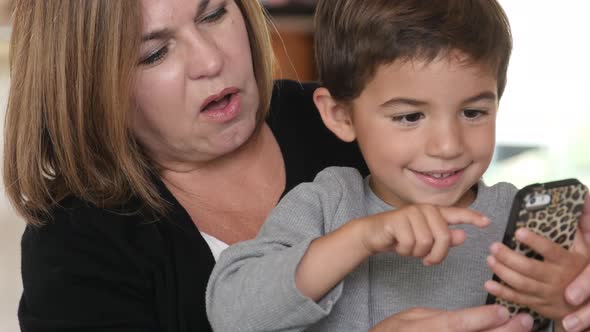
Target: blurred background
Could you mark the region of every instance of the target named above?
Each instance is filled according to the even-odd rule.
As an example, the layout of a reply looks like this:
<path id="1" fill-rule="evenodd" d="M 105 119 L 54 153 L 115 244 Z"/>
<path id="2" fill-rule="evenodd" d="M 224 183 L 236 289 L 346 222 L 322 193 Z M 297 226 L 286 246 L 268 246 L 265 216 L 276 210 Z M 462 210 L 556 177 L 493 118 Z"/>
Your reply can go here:
<path id="1" fill-rule="evenodd" d="M 0 189 L 0 331 L 18 331 L 18 327 L 16 317 L 16 310 L 20 293 L 22 289 L 20 278 L 20 263 L 19 246 L 20 236 L 24 228 L 24 223 L 18 218 L 10 207 L 4 195 L 3 185 Z M 8 42 L 10 33 L 9 22 L 10 12 L 8 0 L 0 0 L 0 131 L 4 126 L 4 116 L 8 92 L 9 83 L 8 62 Z M 0 155 L 2 150 L 2 144 L 0 144 Z M 0 135 L 0 143 L 2 139 Z"/>
<path id="2" fill-rule="evenodd" d="M 563 0 L 558 2 L 550 0 L 499 0 L 509 16 L 513 29 L 514 49 L 508 74 L 508 83 L 501 105 L 498 117 L 497 148 L 493 164 L 483 178 L 487 182 L 509 181 L 521 187 L 531 183 L 542 182 L 574 177 L 590 186 L 590 76 L 590 43 L 584 42 L 590 29 L 590 21 L 586 16 L 590 9 L 590 2 L 577 0 Z M 312 17 L 314 0 L 261 0 L 270 12 L 276 30 L 273 36 L 274 47 L 280 67 L 275 76 L 303 80 L 315 80 L 312 44 Z M 21 290 L 19 240 L 25 225 L 9 206 L 4 196 L 3 186 L 0 190 L 0 331 L 18 331 L 16 312 Z M 10 0 L 0 0 L 0 124 L 2 129 L 9 85 L 8 60 L 8 42 L 10 34 Z"/>

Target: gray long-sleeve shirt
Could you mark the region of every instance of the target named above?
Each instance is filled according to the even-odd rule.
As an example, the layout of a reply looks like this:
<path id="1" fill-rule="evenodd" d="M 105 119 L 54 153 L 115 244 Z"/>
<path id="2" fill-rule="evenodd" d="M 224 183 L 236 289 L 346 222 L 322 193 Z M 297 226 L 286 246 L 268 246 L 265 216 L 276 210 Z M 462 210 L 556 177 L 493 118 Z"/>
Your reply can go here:
<path id="1" fill-rule="evenodd" d="M 295 269 L 312 240 L 331 232 L 353 219 L 394 209 L 375 195 L 368 185 L 368 178 L 363 179 L 356 169 L 331 167 L 319 173 L 314 182 L 301 184 L 286 195 L 272 212 L 256 239 L 232 246 L 223 252 L 212 273 L 206 295 L 207 313 L 215 331 L 365 331 L 392 314 L 417 306 L 451 310 L 476 306 L 485 304 L 487 294 L 482 286 L 492 275 L 485 262 L 492 242 L 502 240 L 512 200 L 517 190 L 512 184 L 502 183 L 489 187 L 480 181 L 476 198 L 470 207 L 489 217 L 492 222 L 487 228 L 480 229 L 470 225 L 456 227 L 466 230 L 467 239 L 463 245 L 452 248 L 442 264 L 428 267 L 423 266 L 420 259 L 388 253 L 378 254 L 365 261 L 317 303 L 301 294 L 295 284 Z"/>

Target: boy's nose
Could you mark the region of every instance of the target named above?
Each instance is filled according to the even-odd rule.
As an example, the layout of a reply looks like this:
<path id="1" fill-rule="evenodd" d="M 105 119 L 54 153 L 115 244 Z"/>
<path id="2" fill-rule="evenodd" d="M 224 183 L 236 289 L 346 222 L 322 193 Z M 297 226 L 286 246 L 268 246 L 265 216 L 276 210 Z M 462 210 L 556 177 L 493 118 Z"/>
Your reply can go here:
<path id="1" fill-rule="evenodd" d="M 459 125 L 452 123 L 449 124 L 441 125 L 431 129 L 427 142 L 426 151 L 427 154 L 433 157 L 443 159 L 452 159 L 461 155 L 464 150 L 463 134 Z"/>
<path id="2" fill-rule="evenodd" d="M 187 49 L 186 59 L 187 67 L 187 75 L 192 79 L 197 79 L 207 77 L 212 77 L 216 76 L 220 73 L 223 66 L 223 55 L 222 51 L 218 46 L 215 39 L 208 35 L 197 32 L 192 35 L 189 44 L 190 45 Z"/>

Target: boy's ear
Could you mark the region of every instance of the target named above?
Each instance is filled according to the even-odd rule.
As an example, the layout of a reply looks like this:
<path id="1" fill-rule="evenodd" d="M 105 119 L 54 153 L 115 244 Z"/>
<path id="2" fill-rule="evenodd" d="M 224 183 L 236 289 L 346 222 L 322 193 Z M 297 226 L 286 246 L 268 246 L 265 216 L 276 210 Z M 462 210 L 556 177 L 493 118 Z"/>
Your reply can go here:
<path id="1" fill-rule="evenodd" d="M 331 95 L 328 89 L 321 87 L 316 89 L 313 95 L 313 99 L 316 106 L 326 127 L 342 140 L 346 142 L 351 142 L 355 140 L 356 136 L 350 111 L 340 103 L 337 102 Z"/>

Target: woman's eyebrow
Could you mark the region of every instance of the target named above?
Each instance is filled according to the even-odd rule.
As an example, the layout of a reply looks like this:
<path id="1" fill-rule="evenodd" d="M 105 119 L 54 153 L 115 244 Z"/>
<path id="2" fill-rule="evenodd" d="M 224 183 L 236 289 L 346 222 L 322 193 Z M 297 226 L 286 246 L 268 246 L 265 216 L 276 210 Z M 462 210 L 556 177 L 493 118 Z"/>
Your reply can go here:
<path id="1" fill-rule="evenodd" d="M 155 30 L 142 36 L 142 42 L 153 40 L 163 40 L 168 39 L 173 35 L 173 30 L 166 28 Z M 200 0 L 194 19 L 196 20 L 206 9 L 211 1 L 209 0 Z"/>
<path id="2" fill-rule="evenodd" d="M 165 39 L 169 39 L 173 33 L 172 29 L 167 28 L 163 28 L 165 29 L 161 29 L 150 32 L 142 37 L 142 42 L 146 42 L 147 41 L 160 39 L 161 40 Z"/>

